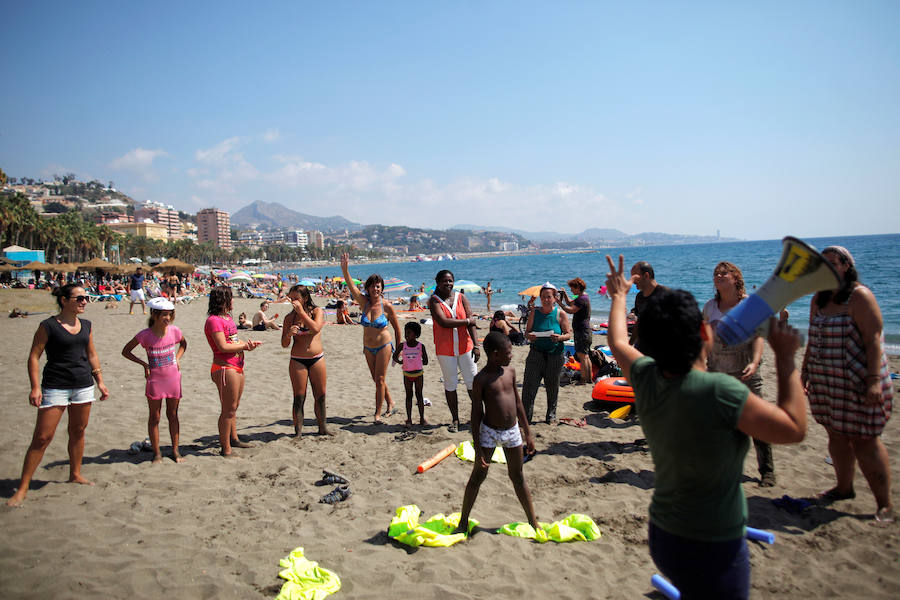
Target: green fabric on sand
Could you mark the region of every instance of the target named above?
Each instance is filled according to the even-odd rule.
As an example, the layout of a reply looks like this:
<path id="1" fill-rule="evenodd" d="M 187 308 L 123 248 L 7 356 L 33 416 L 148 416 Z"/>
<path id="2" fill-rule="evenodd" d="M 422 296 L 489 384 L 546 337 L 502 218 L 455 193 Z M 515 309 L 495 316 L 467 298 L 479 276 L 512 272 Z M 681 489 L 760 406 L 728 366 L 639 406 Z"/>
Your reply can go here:
<path id="1" fill-rule="evenodd" d="M 452 532 L 457 528 L 461 514 L 457 512 L 449 515 L 439 514 L 433 516 L 424 523 L 419 524 L 420 509 L 415 505 L 407 505 L 398 508 L 388 530 L 388 536 L 401 543 L 415 547 L 421 546 L 440 547 L 447 547 L 465 539 L 468 534 Z M 479 523 L 471 518 L 467 530 L 469 532 Z"/>
<path id="2" fill-rule="evenodd" d="M 475 458 L 475 450 L 473 442 L 470 439 L 458 445 L 456 452 L 457 457 L 463 461 L 474 462 Z M 502 448 L 496 447 L 492 456 L 491 462 L 502 464 L 506 464 L 506 460 L 505 453 Z"/>
<path id="3" fill-rule="evenodd" d="M 311 561 L 304 557 L 304 551 L 302 547 L 298 547 L 287 556 L 279 561 L 279 565 L 284 569 L 278 575 L 286 580 L 275 600 L 321 600 L 341 589 L 341 583 L 339 577 L 333 572 L 318 566 L 317 562 Z"/>
<path id="4" fill-rule="evenodd" d="M 539 523 L 540 528 L 536 531 L 530 524 L 523 522 L 515 522 L 502 526 L 498 531 L 503 534 L 535 540 L 540 543 L 553 541 L 558 543 L 576 541 L 591 541 L 601 537 L 601 533 L 598 527 L 592 519 L 585 515 L 575 513 L 564 519 L 549 524 Z"/>

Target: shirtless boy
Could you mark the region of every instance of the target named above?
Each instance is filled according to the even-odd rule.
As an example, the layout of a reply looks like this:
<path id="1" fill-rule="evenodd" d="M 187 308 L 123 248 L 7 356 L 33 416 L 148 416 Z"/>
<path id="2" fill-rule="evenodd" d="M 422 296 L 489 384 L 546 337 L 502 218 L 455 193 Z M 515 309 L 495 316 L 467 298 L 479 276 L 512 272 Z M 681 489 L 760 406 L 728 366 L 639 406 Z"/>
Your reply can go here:
<path id="1" fill-rule="evenodd" d="M 516 384 L 515 371 L 509 366 L 512 356 L 512 347 L 508 337 L 499 332 L 491 332 L 485 337 L 483 345 L 487 358 L 487 364 L 476 376 L 473 383 L 471 423 L 476 456 L 472 473 L 465 489 L 461 517 L 457 531 L 466 533 L 470 513 L 489 468 L 490 460 L 496 446 L 502 446 L 507 460 L 508 474 L 520 502 L 532 527 L 538 527 L 530 492 L 523 476 L 523 443 L 519 425 L 523 429 L 527 452 L 532 455 L 535 451 L 534 442 Z"/>

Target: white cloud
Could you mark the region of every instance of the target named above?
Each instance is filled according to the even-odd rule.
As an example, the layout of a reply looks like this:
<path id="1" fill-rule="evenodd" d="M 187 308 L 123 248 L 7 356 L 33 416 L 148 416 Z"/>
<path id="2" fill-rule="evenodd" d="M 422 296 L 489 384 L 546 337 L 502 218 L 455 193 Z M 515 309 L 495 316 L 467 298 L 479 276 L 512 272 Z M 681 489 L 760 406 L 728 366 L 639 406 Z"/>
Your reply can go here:
<path id="1" fill-rule="evenodd" d="M 261 136 L 264 141 L 270 143 L 277 141 L 281 137 L 279 130 L 274 128 L 270 128 L 264 132 Z"/>
<path id="2" fill-rule="evenodd" d="M 165 151 L 160 149 L 150 150 L 142 148 L 136 148 L 115 159 L 110 164 L 110 168 L 118 170 L 127 170 L 145 173 L 151 169 L 156 158 L 169 155 Z"/>
<path id="3" fill-rule="evenodd" d="M 231 137 L 210 148 L 197 150 L 195 153 L 196 160 L 204 164 L 216 166 L 221 166 L 234 160 L 237 155 L 230 154 L 240 145 L 241 138 L 237 137 Z"/>

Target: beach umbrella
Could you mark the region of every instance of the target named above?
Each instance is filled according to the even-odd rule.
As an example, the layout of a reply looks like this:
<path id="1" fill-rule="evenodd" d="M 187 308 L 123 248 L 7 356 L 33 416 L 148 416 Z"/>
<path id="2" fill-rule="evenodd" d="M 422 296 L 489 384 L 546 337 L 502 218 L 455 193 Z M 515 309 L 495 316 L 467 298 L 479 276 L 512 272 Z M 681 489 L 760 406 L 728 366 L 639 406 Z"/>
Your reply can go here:
<path id="1" fill-rule="evenodd" d="M 17 270 L 44 271 L 48 271 L 52 269 L 53 265 L 48 264 L 40 261 L 32 261 L 22 267 L 18 267 Z"/>
<path id="2" fill-rule="evenodd" d="M 231 276 L 232 272 L 228 270 L 222 269 L 216 269 L 218 270 L 213 270 L 213 274 L 217 276 L 218 277 L 223 277 L 227 278 Z"/>
<path id="3" fill-rule="evenodd" d="M 466 293 L 477 293 L 482 291 L 482 286 L 472 281 L 468 280 L 459 280 L 454 283 L 453 289 L 459 291 L 463 291 Z"/>
<path id="4" fill-rule="evenodd" d="M 252 282 L 252 278 L 248 274 L 244 273 L 236 273 L 227 278 L 228 283 L 248 283 Z"/>
<path id="5" fill-rule="evenodd" d="M 4 264 L 0 264 L 0 272 L 10 272 L 17 269 L 14 265 L 6 263 L 2 263 Z"/>
<path id="6" fill-rule="evenodd" d="M 274 275 L 262 273 L 257 273 L 252 275 L 253 279 L 266 280 L 273 280 L 277 278 Z"/>
<path id="7" fill-rule="evenodd" d="M 173 270 L 179 273 L 186 274 L 193 273 L 195 269 L 194 265 L 186 263 L 178 259 L 173 258 L 165 261 L 157 265 L 153 270 L 168 272 Z"/>
<path id="8" fill-rule="evenodd" d="M 337 282 L 342 283 L 345 281 L 343 277 L 339 276 L 333 278 L 333 281 Z M 360 280 L 355 278 L 351 278 L 353 282 L 357 285 L 361 284 L 363 282 Z"/>
<path id="9" fill-rule="evenodd" d="M 307 287 L 314 287 L 316 286 L 316 282 L 314 280 L 310 279 L 303 279 L 299 281 L 298 280 L 298 285 L 301 285 Z"/>
<path id="10" fill-rule="evenodd" d="M 49 269 L 51 272 L 62 273 L 74 273 L 77 269 L 76 265 L 71 263 L 59 263 L 57 264 L 51 264 Z"/>
<path id="11" fill-rule="evenodd" d="M 518 295 L 523 296 L 539 297 L 541 288 L 543 287 L 543 283 L 538 285 L 532 286 L 522 291 L 518 292 Z"/>
<path id="12" fill-rule="evenodd" d="M 413 297 L 420 300 L 427 299 L 430 295 L 429 293 L 423 292 L 418 292 L 420 293 L 416 293 Z"/>
<path id="13" fill-rule="evenodd" d="M 77 265 L 78 270 L 83 270 L 87 271 L 96 270 L 100 270 L 109 271 L 115 269 L 115 265 L 97 257 L 96 257 L 88 261 Z"/>
<path id="14" fill-rule="evenodd" d="M 386 293 L 402 291 L 408 289 L 412 288 L 412 285 L 395 277 L 385 279 L 384 283 L 383 290 Z"/>

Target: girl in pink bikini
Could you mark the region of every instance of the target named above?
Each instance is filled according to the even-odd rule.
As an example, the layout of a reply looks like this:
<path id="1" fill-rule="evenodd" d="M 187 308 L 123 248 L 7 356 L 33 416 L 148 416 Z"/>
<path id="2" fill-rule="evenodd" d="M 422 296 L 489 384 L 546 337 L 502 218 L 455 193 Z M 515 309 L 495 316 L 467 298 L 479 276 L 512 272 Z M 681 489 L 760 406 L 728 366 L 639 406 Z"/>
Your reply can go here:
<path id="1" fill-rule="evenodd" d="M 239 439 L 236 429 L 236 411 L 239 405 L 244 385 L 244 351 L 252 351 L 263 342 L 256 341 L 240 341 L 237 336 L 237 328 L 231 316 L 232 306 L 232 292 L 229 286 L 218 286 L 210 291 L 209 297 L 208 316 L 204 329 L 207 340 L 213 352 L 213 363 L 211 369 L 211 377 L 218 390 L 221 407 L 221 411 L 218 421 L 219 436 L 222 456 L 232 457 L 232 447 L 246 448 L 252 445 Z"/>
<path id="2" fill-rule="evenodd" d="M 153 452 L 152 463 L 160 463 L 162 459 L 159 442 L 159 423 L 161 418 L 162 400 L 166 400 L 166 413 L 172 445 L 172 457 L 178 464 L 184 460 L 179 451 L 179 432 L 178 407 L 182 392 L 181 383 L 180 360 L 188 346 L 179 328 L 171 324 L 175 317 L 174 304 L 165 298 L 159 297 L 150 300 L 147 304 L 150 309 L 149 326 L 133 337 L 123 348 L 121 356 L 143 366 L 146 383 L 145 392 L 148 402 L 149 409 L 148 432 Z M 146 350 L 147 358 L 146 362 L 135 356 L 132 351 L 139 343 Z"/>

